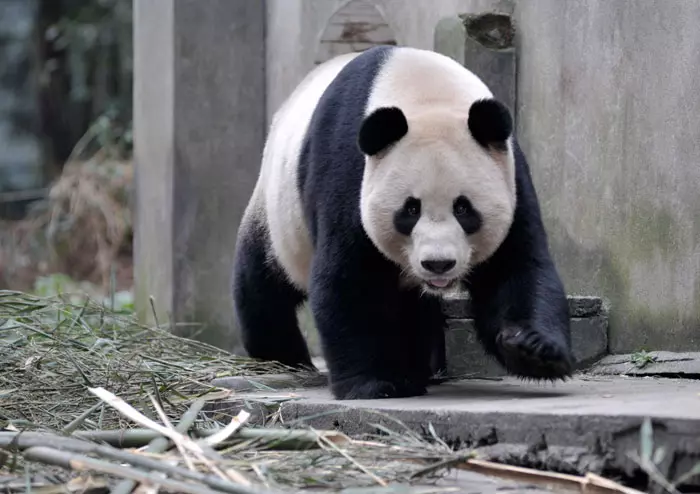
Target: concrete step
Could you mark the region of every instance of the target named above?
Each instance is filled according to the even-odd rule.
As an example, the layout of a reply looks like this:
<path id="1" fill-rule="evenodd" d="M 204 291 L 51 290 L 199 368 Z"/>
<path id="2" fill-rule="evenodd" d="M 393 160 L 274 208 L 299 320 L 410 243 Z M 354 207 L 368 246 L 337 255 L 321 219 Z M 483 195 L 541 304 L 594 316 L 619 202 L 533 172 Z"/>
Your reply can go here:
<path id="1" fill-rule="evenodd" d="M 492 357 L 486 355 L 478 341 L 472 319 L 473 315 L 468 297 L 452 298 L 445 301 L 443 307 L 448 319 L 445 334 L 447 374 L 451 376 L 480 377 L 492 377 L 505 376 L 505 372 Z M 568 296 L 571 324 L 572 347 L 576 369 L 586 368 L 608 353 L 608 309 L 600 297 L 579 296 Z"/>
<path id="2" fill-rule="evenodd" d="M 572 318 L 585 318 L 603 315 L 607 315 L 607 308 L 602 298 L 595 296 L 577 296 L 571 295 L 567 297 L 569 305 L 569 310 Z M 470 300 L 467 296 L 454 297 L 446 298 L 442 305 L 448 318 L 453 319 L 471 319 L 473 316 Z"/>
<path id="3" fill-rule="evenodd" d="M 629 453 L 639 454 L 640 428 L 645 418 L 650 418 L 653 426 L 653 447 L 665 449 L 665 455 L 657 467 L 662 474 L 671 479 L 691 469 L 700 460 L 700 381 L 679 379 L 621 377 L 595 377 L 581 374 L 566 382 L 546 385 L 524 382 L 512 378 L 472 379 L 432 386 L 426 396 L 414 398 L 358 401 L 335 401 L 325 387 L 297 388 L 289 391 L 291 399 L 279 405 L 283 422 L 300 421 L 317 429 L 337 429 L 349 434 L 376 433 L 375 423 L 396 430 L 395 418 L 414 431 L 428 435 L 429 423 L 441 439 L 458 448 L 476 448 L 488 458 L 517 465 L 580 474 L 587 472 L 633 478 L 638 470 Z M 216 385 L 241 389 L 236 398 L 265 399 L 265 392 L 244 392 L 239 379 L 217 380 Z M 696 477 L 694 485 L 700 485 Z"/>

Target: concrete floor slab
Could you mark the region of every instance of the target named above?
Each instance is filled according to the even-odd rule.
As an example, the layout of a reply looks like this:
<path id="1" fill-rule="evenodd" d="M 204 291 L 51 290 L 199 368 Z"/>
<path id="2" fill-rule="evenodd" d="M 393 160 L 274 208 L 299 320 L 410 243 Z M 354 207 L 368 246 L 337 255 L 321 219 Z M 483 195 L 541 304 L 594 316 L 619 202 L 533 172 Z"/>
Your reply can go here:
<path id="1" fill-rule="evenodd" d="M 458 411 L 476 413 L 520 413 L 569 416 L 594 415 L 613 417 L 649 417 L 700 420 L 700 381 L 677 379 L 634 378 L 619 376 L 606 378 L 590 377 L 579 377 L 566 382 L 550 384 L 531 383 L 512 378 L 505 378 L 501 380 L 469 380 L 447 383 L 431 387 L 427 395 L 413 398 L 346 401 L 333 400 L 327 388 L 298 389 L 294 391 L 307 404 L 321 404 L 329 406 L 348 406 L 354 408 L 372 408 L 388 410 L 428 410 L 436 412 Z"/>
<path id="2" fill-rule="evenodd" d="M 644 354 L 626 354 L 610 355 L 601 359 L 587 370 L 587 374 L 594 375 L 619 375 L 624 374 L 630 376 L 649 376 L 696 379 L 700 376 L 700 352 L 687 352 L 683 353 L 663 351 L 655 351 Z"/>
<path id="3" fill-rule="evenodd" d="M 509 454 L 511 463 L 537 467 L 531 463 L 556 464 L 558 469 L 573 473 L 616 471 L 631 477 L 638 465 L 628 455 L 639 450 L 641 425 L 646 417 L 652 419 L 654 448 L 666 448 L 665 459 L 658 465 L 659 471 L 671 478 L 687 471 L 700 461 L 700 380 L 613 376 L 609 377 L 580 375 L 567 382 L 548 384 L 525 382 L 512 378 L 496 380 L 464 380 L 431 387 L 427 395 L 413 398 L 355 401 L 334 401 L 326 387 L 288 389 L 294 398 L 281 405 L 280 412 L 284 422 L 302 422 L 316 428 L 337 429 L 349 434 L 377 433 L 376 423 L 397 431 L 397 419 L 412 430 L 427 434 L 430 426 L 441 439 L 456 446 L 473 448 L 507 446 L 521 450 L 520 461 Z M 259 392 L 239 395 L 261 398 L 267 393 Z M 568 451 L 566 465 L 562 467 L 562 451 Z"/>

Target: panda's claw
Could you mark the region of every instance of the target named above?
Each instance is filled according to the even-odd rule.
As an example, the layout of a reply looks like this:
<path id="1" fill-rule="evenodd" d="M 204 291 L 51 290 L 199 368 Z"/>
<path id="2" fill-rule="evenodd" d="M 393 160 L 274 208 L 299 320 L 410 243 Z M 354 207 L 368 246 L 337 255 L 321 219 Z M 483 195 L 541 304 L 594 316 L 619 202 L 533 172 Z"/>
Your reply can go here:
<path id="1" fill-rule="evenodd" d="M 425 387 L 403 379 L 396 381 L 383 380 L 370 377 L 361 376 L 337 381 L 331 384 L 331 389 L 335 398 L 339 400 L 357 400 L 376 399 L 399 398 L 418 396 L 424 395 L 427 392 Z"/>
<path id="2" fill-rule="evenodd" d="M 496 340 L 504 365 L 508 371 L 521 377 L 534 379 L 563 380 L 570 376 L 573 371 L 572 355 L 568 345 L 552 336 L 532 329 L 527 329 L 517 325 L 508 325 L 497 336 Z"/>

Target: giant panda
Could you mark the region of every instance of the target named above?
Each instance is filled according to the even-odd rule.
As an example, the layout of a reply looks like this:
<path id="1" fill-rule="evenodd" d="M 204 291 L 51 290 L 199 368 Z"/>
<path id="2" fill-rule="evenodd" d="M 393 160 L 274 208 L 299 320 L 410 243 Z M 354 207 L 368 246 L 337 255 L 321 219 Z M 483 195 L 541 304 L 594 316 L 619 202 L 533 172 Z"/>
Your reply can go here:
<path id="1" fill-rule="evenodd" d="M 572 370 L 568 305 L 563 286 L 549 251 L 548 242 L 526 158 L 514 138 L 511 114 L 476 75 L 450 58 L 428 50 L 405 47 L 381 46 L 329 60 L 309 73 L 273 117 L 263 154 L 259 177 L 240 224 L 235 252 L 233 283 L 234 307 L 244 346 L 250 357 L 276 361 L 295 368 L 314 368 L 296 317 L 296 309 L 307 299 L 320 337 L 332 394 L 338 400 L 408 397 L 425 394 L 434 370 L 434 356 L 445 323 L 440 298 L 467 289 L 473 306 L 475 327 L 481 344 L 509 373 L 526 379 L 565 380 Z"/>

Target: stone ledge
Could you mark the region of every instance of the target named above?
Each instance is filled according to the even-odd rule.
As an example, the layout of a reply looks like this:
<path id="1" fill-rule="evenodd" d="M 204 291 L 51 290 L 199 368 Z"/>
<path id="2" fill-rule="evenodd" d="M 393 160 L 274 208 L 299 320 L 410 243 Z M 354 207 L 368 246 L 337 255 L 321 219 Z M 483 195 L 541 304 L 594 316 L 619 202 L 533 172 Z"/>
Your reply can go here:
<path id="1" fill-rule="evenodd" d="M 445 333 L 446 359 L 447 375 L 451 377 L 467 376 L 478 377 L 497 377 L 507 375 L 496 361 L 485 353 L 478 340 L 474 326 L 470 300 L 466 297 L 448 299 L 442 305 L 447 318 Z M 588 296 L 568 296 L 568 301 L 571 318 L 571 334 L 575 368 L 580 369 L 589 366 L 608 353 L 608 314 L 606 306 L 600 297 Z"/>
<path id="2" fill-rule="evenodd" d="M 619 354 L 605 356 L 593 365 L 587 372 L 592 375 L 621 375 L 636 376 L 681 377 L 697 380 L 700 376 L 700 352 L 686 352 L 680 353 L 665 351 L 648 352 L 644 355 L 638 354 Z"/>
<path id="3" fill-rule="evenodd" d="M 600 297 L 590 296 L 569 296 L 568 299 L 570 314 L 572 318 L 583 318 L 600 316 L 602 315 L 607 316 L 607 310 L 603 301 Z M 470 300 L 467 298 L 452 298 L 446 300 L 443 304 L 443 309 L 448 318 L 453 319 L 469 319 L 473 317 Z"/>
<path id="4" fill-rule="evenodd" d="M 596 378 L 583 375 L 554 385 L 523 382 L 513 378 L 505 378 L 498 381 L 465 380 L 429 388 L 428 395 L 415 398 L 354 401 L 334 401 L 326 388 L 296 389 L 280 407 L 281 420 L 286 423 L 298 420 L 317 429 L 336 429 L 348 434 L 377 433 L 372 424 L 380 424 L 393 430 L 398 428 L 396 420 L 420 434 L 427 434 L 429 423 L 441 439 L 454 446 L 471 448 L 492 445 L 519 445 L 527 450 L 556 453 L 557 448 L 580 448 L 594 455 L 601 462 L 586 463 L 596 472 L 598 468 L 614 469 L 631 475 L 636 467 L 627 454 L 639 448 L 639 430 L 644 418 L 651 417 L 654 430 L 654 447 L 665 447 L 668 461 L 659 463 L 660 472 L 666 476 L 672 468 L 678 475 L 693 467 L 700 452 L 700 382 L 691 380 L 617 377 Z M 266 394 L 279 396 L 279 392 L 238 394 L 235 399 L 265 399 Z"/>
<path id="5" fill-rule="evenodd" d="M 486 354 L 479 342 L 471 319 L 448 319 L 445 334 L 447 372 L 448 376 L 465 376 L 494 377 L 507 375 L 494 359 Z M 608 330 L 607 318 L 603 316 L 581 318 L 577 317 L 571 319 L 571 333 L 575 367 L 579 369 L 589 366 L 608 353 Z"/>

